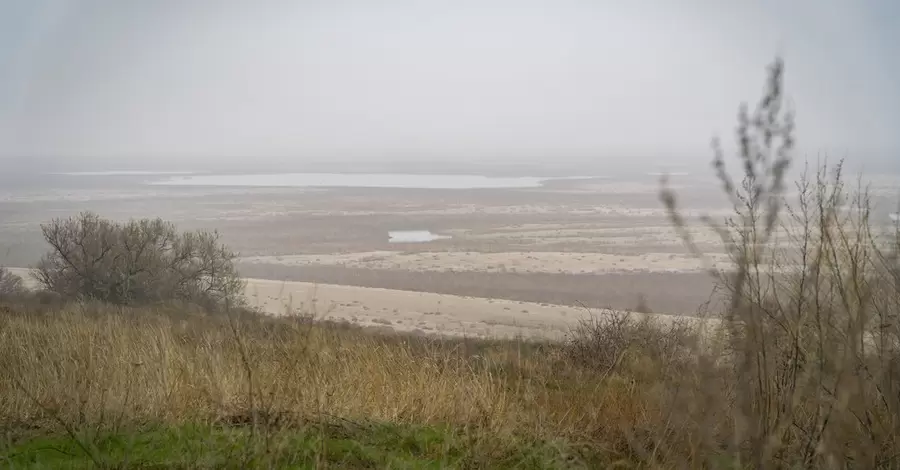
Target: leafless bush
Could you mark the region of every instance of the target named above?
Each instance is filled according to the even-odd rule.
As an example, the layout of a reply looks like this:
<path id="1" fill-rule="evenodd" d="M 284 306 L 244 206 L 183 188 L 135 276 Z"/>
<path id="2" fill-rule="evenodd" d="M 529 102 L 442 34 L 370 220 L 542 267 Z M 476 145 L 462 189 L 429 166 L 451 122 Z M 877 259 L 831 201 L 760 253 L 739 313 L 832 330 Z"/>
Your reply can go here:
<path id="1" fill-rule="evenodd" d="M 690 356 L 698 344 L 696 336 L 697 332 L 690 320 L 684 319 L 666 323 L 651 316 L 630 312 L 608 311 L 581 320 L 569 334 L 563 351 L 566 359 L 575 365 L 606 374 L 612 373 L 624 364 L 633 366 L 635 361 L 645 361 L 665 368 Z"/>
<path id="2" fill-rule="evenodd" d="M 38 280 L 44 288 L 68 298 L 94 299 L 119 304 L 143 303 L 175 300 L 188 301 L 211 309 L 242 304 L 243 282 L 234 268 L 235 254 L 219 243 L 219 233 L 202 231 L 179 233 L 173 225 L 158 219 L 133 220 L 123 224 L 104 219 L 93 213 L 84 213 L 68 219 L 57 219 L 42 226 L 42 234 L 52 248 L 42 259 L 36 268 Z"/>
<path id="3" fill-rule="evenodd" d="M 732 271 L 709 271 L 720 280 L 730 298 L 724 317 L 729 328 L 727 351 L 733 368 L 723 395 L 697 394 L 706 400 L 706 408 L 730 409 L 732 426 L 726 450 L 735 465 L 757 468 L 786 467 L 798 468 L 897 467 L 900 448 L 900 386 L 900 292 L 892 249 L 900 240 L 895 230 L 894 240 L 886 244 L 876 234 L 877 223 L 870 219 L 870 200 L 864 186 L 847 189 L 839 163 L 833 170 L 823 164 L 796 183 L 797 200 L 789 204 L 784 195 L 786 169 L 790 166 L 794 141 L 792 114 L 783 112 L 783 65 L 779 59 L 770 70 L 767 91 L 753 115 L 741 108 L 737 137 L 743 179 L 737 184 L 726 171 L 722 148 L 714 141 L 716 175 L 736 212 L 722 224 L 706 219 L 722 240 L 736 268 Z M 661 197 L 691 251 L 702 257 L 691 239 L 672 192 L 665 188 Z"/>
<path id="4" fill-rule="evenodd" d="M 19 295 L 25 292 L 25 288 L 21 277 L 10 272 L 5 267 L 0 267 L 0 299 L 3 299 Z"/>

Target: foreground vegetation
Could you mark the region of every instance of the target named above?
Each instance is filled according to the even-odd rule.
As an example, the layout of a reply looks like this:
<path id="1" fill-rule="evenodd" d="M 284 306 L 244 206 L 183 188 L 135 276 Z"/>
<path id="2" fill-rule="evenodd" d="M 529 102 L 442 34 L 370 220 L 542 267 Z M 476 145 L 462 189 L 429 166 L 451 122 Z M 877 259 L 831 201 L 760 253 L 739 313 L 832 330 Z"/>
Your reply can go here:
<path id="1" fill-rule="evenodd" d="M 272 319 L 224 304 L 213 309 L 163 303 L 137 305 L 132 295 L 107 297 L 69 295 L 35 298 L 12 287 L 0 314 L 0 402 L 3 463 L 10 467 L 203 468 L 343 467 L 366 468 L 900 468 L 900 230 L 874 221 L 865 187 L 847 188 L 838 166 L 818 168 L 798 182 L 793 200 L 785 206 L 785 177 L 793 149 L 792 117 L 782 111 L 781 63 L 772 67 L 767 92 L 754 113 L 742 111 L 737 140 L 743 178 L 733 182 L 717 146 L 715 169 L 736 216 L 720 224 L 709 220 L 738 268 L 727 272 L 711 270 L 729 302 L 720 322 L 660 324 L 634 313 L 599 317 L 579 325 L 565 342 L 483 341 L 376 334 L 348 325 L 318 322 L 303 314 Z M 685 228 L 674 193 L 662 192 L 676 227 Z M 88 287 L 110 285 L 94 275 Z M 66 260 L 56 262 L 60 272 L 70 275 Z M 775 233 L 788 233 L 787 243 L 779 244 Z M 228 252 L 212 242 L 208 246 L 229 258 Z M 125 292 L 145 292 L 138 283 Z M 102 287 L 103 296 L 122 291 Z M 4 274 L 6 286 L 19 285 Z"/>
<path id="2" fill-rule="evenodd" d="M 406 459 L 473 467 L 516 465 L 529 462 L 534 467 L 630 459 L 629 445 L 618 426 L 638 424 L 650 432 L 665 414 L 656 371 L 648 370 L 645 379 L 633 375 L 602 378 L 593 368 L 572 366 L 557 346 L 501 342 L 481 342 L 375 335 L 349 326 L 313 324 L 303 318 L 266 318 L 253 315 L 233 320 L 222 316 L 181 315 L 181 309 L 163 310 L 116 308 L 99 304 L 85 304 L 46 311 L 5 311 L 2 316 L 2 368 L 10 374 L 0 382 L 0 421 L 6 424 L 12 453 L 20 459 L 63 458 L 53 447 L 69 442 L 62 450 L 81 459 L 124 461 L 127 439 L 162 439 L 187 427 L 202 438 L 194 444 L 198 455 L 221 452 L 221 445 L 234 446 L 258 460 L 298 458 L 309 464 L 317 459 L 365 459 L 354 454 L 366 449 L 343 448 L 342 440 L 350 440 L 392 455 L 367 457 L 372 465 Z M 48 434 L 56 435 L 40 444 L 29 438 Z M 319 442 L 305 451 L 292 442 Z M 591 449 L 591 441 L 612 447 Z M 160 457 L 175 458 L 162 448 Z M 335 457 L 328 446 L 339 446 Z"/>

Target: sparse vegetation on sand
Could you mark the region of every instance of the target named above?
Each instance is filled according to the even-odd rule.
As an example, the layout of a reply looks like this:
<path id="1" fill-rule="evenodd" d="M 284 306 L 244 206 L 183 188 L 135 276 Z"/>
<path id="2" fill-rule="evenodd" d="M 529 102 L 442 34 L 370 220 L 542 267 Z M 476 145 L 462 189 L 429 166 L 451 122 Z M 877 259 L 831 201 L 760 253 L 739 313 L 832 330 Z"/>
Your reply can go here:
<path id="1" fill-rule="evenodd" d="M 25 297 L 7 302 L 0 312 L 0 417 L 5 437 L 1 461 L 12 468 L 92 466 L 100 468 L 271 468 L 275 467 L 416 468 L 900 468 L 900 292 L 900 230 L 874 221 L 865 188 L 847 188 L 838 168 L 820 167 L 797 184 L 797 202 L 783 206 L 785 177 L 793 143 L 791 118 L 782 112 L 782 67 L 779 61 L 771 69 L 767 92 L 755 113 L 742 112 L 738 135 L 742 180 L 731 180 L 717 147 L 716 170 L 725 191 L 735 204 L 735 217 L 720 225 L 710 220 L 738 269 L 726 272 L 710 269 L 728 300 L 722 322 L 660 324 L 647 317 L 618 313 L 584 322 L 562 343 L 441 339 L 374 333 L 346 325 L 315 322 L 305 315 L 271 318 L 234 308 L 220 316 L 181 306 L 122 306 L 90 301 L 44 305 Z M 662 192 L 676 227 L 684 227 L 674 193 Z M 780 224 L 792 235 L 786 246 L 771 237 Z"/>

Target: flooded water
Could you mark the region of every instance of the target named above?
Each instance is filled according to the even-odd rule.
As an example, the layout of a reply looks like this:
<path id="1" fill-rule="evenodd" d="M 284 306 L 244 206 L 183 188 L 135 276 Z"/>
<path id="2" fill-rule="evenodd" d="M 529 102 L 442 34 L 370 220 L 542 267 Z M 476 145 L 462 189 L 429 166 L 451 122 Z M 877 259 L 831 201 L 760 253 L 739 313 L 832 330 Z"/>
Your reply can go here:
<path id="1" fill-rule="evenodd" d="M 112 170 L 110 171 L 86 171 L 74 172 L 52 173 L 50 174 L 69 176 L 158 176 L 181 175 L 190 175 L 196 172 L 184 171 L 150 171 L 128 170 Z"/>
<path id="2" fill-rule="evenodd" d="M 255 174 L 196 175 L 172 177 L 152 182 L 155 185 L 178 186 L 240 186 L 263 187 L 358 187 L 381 188 L 439 189 L 523 188 L 539 187 L 550 178 L 532 177 L 493 177 L 480 175 L 424 174 L 350 174 L 328 173 L 286 173 L 284 174 Z"/>
<path id="3" fill-rule="evenodd" d="M 447 239 L 452 238 L 449 236 L 439 235 L 426 230 L 418 230 L 414 231 L 389 231 L 389 243 L 423 243 L 443 239 Z"/>

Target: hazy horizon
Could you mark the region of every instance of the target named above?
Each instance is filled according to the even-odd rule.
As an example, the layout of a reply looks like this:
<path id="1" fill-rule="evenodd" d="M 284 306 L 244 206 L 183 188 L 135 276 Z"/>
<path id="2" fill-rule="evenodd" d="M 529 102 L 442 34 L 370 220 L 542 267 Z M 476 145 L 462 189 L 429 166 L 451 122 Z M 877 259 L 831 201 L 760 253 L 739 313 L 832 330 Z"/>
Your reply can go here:
<path id="1" fill-rule="evenodd" d="M 900 171 L 900 54 L 895 54 L 900 8 L 889 2 L 809 1 L 732 6 L 702 1 L 666 2 L 493 1 L 444 4 L 411 1 L 377 5 L 366 2 L 137 2 L 35 0 L 0 2 L 0 158 L 8 172 L 128 170 L 187 171 L 288 171 L 356 165 L 375 168 L 401 164 L 424 166 L 533 165 L 606 166 L 625 171 L 655 171 L 680 167 L 707 168 L 710 137 L 718 135 L 731 147 L 738 103 L 758 100 L 768 65 L 777 54 L 785 57 L 787 94 L 797 113 L 798 160 L 847 157 L 852 165 L 876 171 Z"/>

